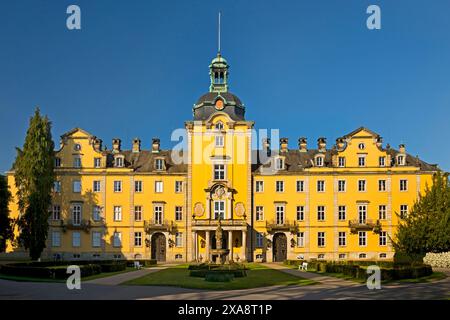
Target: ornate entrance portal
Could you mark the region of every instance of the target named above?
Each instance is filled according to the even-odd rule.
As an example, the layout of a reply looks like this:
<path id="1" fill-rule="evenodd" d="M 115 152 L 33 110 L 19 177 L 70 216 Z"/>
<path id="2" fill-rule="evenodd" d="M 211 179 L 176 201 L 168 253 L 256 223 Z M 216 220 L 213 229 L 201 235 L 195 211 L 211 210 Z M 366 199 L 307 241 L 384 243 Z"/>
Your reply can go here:
<path id="1" fill-rule="evenodd" d="M 285 234 L 283 233 L 276 233 L 273 238 L 273 261 L 276 262 L 282 262 L 287 259 L 287 238 Z"/>
<path id="2" fill-rule="evenodd" d="M 152 235 L 151 246 L 151 259 L 155 259 L 159 262 L 165 262 L 166 260 L 166 238 L 164 234 L 160 233 L 156 233 Z"/>

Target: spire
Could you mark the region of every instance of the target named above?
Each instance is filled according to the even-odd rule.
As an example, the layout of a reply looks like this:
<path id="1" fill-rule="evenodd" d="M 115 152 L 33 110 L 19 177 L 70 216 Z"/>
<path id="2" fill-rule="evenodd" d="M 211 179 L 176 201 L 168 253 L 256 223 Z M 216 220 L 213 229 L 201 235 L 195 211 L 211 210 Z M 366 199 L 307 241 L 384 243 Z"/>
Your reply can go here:
<path id="1" fill-rule="evenodd" d="M 221 13 L 219 10 L 218 19 L 218 55 L 220 55 L 221 49 Z"/>
<path id="2" fill-rule="evenodd" d="M 218 17 L 218 52 L 216 57 L 212 61 L 209 67 L 210 69 L 210 82 L 211 80 L 210 88 L 210 92 L 215 92 L 219 93 L 228 91 L 228 69 L 229 67 L 227 61 L 222 57 L 221 52 L 221 12 L 219 12 Z"/>

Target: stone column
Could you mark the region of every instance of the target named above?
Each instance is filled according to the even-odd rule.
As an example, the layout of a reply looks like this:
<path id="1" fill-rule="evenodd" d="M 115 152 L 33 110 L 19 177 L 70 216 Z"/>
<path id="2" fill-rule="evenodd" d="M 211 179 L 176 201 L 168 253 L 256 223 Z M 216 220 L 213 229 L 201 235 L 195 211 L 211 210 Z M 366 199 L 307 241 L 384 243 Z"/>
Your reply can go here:
<path id="1" fill-rule="evenodd" d="M 233 245 L 232 230 L 229 230 L 228 233 L 228 247 L 229 251 L 228 260 L 233 260 Z"/>
<path id="2" fill-rule="evenodd" d="M 197 233 L 198 232 L 194 231 L 192 233 L 193 241 L 192 250 L 192 257 L 194 261 L 197 261 L 198 257 L 198 247 L 197 249 L 198 243 Z"/>
<path id="3" fill-rule="evenodd" d="M 247 261 L 246 253 L 247 237 L 247 231 L 242 231 L 242 248 L 241 252 L 242 256 L 241 260 L 243 261 Z"/>
<path id="4" fill-rule="evenodd" d="M 206 252 L 205 261 L 210 261 L 210 231 L 208 230 L 205 231 L 206 237 Z"/>

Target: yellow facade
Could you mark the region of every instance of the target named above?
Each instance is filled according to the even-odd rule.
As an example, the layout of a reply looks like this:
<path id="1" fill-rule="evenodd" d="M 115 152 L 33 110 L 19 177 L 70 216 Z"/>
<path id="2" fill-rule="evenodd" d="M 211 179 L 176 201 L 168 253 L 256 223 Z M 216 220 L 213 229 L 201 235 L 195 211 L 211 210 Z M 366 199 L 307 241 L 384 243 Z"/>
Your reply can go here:
<path id="1" fill-rule="evenodd" d="M 228 63 L 219 54 L 210 65 L 211 89 L 194 106 L 194 119 L 185 123 L 187 149 L 181 152 L 160 149 L 158 138 L 153 140 L 151 150 L 142 150 L 138 139 L 133 140 L 131 150 L 123 150 L 120 139 L 113 139 L 112 150 L 103 149 L 101 140 L 78 127 L 61 136 L 60 149 L 56 151 L 56 181 L 51 210 L 50 227 L 44 258 L 83 259 L 154 259 L 173 262 L 210 261 L 219 258 L 216 231 L 221 226 L 223 248 L 227 253 L 226 259 L 238 261 L 281 261 L 285 259 L 367 260 L 392 259 L 393 251 L 390 238 L 395 236 L 400 214 L 407 214 L 416 199 L 432 181 L 432 176 L 437 168 L 407 154 L 403 145 L 397 150 L 383 146 L 380 135 L 362 127 L 336 140 L 336 144 L 327 148 L 325 138 L 319 138 L 317 148 L 309 149 L 306 138 L 300 138 L 298 148 L 289 149 L 287 138 L 280 139 L 280 145 L 272 147 L 267 139 L 262 149 L 253 151 L 254 123 L 244 119 L 245 109 L 239 98 L 227 91 Z M 8 183 L 12 193 L 16 193 L 13 172 L 8 172 Z M 13 219 L 19 215 L 15 197 L 10 205 Z M 27 254 L 21 249 L 9 244 L 9 254 Z"/>

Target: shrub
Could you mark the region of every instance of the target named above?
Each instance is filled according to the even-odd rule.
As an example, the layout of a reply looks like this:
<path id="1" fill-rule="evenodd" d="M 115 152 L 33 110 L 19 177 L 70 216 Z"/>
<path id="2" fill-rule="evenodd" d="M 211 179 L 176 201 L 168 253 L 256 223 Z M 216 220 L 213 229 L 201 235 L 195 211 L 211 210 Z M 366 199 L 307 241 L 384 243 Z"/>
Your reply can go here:
<path id="1" fill-rule="evenodd" d="M 207 272 L 205 277 L 205 281 L 214 282 L 229 282 L 233 280 L 234 279 L 234 275 L 233 273 L 225 272 L 227 273 L 221 272 Z"/>
<path id="2" fill-rule="evenodd" d="M 101 272 L 106 272 L 104 273 L 121 271 L 126 270 L 127 264 L 126 262 L 118 262 L 116 263 L 112 263 L 100 264 L 101 270 Z"/>
<path id="3" fill-rule="evenodd" d="M 57 266 L 33 266 L 32 263 L 18 263 L 5 265 L 1 266 L 0 272 L 7 275 L 23 277 L 27 277 L 49 279 L 65 279 L 70 275 L 67 272 L 67 268 L 61 268 L 61 265 Z M 97 264 L 82 264 L 84 265 L 79 265 L 82 278 L 85 277 L 101 273 L 101 267 Z"/>
<path id="4" fill-rule="evenodd" d="M 432 266 L 432 267 L 443 268 L 450 268 L 450 252 L 445 252 L 441 253 L 427 253 L 424 258 L 423 261 L 425 263 Z"/>

